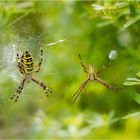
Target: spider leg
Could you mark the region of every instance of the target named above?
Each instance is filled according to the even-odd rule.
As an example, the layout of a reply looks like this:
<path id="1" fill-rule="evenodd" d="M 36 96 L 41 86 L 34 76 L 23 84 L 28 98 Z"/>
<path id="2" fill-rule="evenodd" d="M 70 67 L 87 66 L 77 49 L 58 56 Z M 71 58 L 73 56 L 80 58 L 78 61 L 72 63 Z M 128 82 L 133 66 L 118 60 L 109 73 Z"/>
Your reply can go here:
<path id="1" fill-rule="evenodd" d="M 101 68 L 98 72 L 97 70 L 97 74 L 98 74 L 107 69 L 111 66 L 111 64 L 110 62 L 107 66 L 103 66 L 102 69 Z"/>
<path id="2" fill-rule="evenodd" d="M 39 72 L 40 70 L 41 65 L 43 61 L 43 48 L 40 46 L 39 45 L 40 51 L 39 63 L 35 66 L 36 71 L 35 69 L 35 72 Z"/>
<path id="3" fill-rule="evenodd" d="M 84 64 L 82 61 L 81 55 L 80 54 L 78 55 L 82 66 L 84 72 L 88 73 L 88 69 Z"/>
<path id="4" fill-rule="evenodd" d="M 117 91 L 117 88 L 112 86 L 113 85 L 108 84 L 104 81 L 98 77 L 96 75 L 96 79 L 95 80 L 97 81 L 101 84 L 110 89 L 114 91 Z"/>
<path id="5" fill-rule="evenodd" d="M 73 98 L 72 105 L 76 100 L 78 96 L 79 96 L 82 90 L 83 88 L 84 90 L 84 88 L 90 79 L 88 77 L 80 86 L 79 88 L 75 93 L 72 98 Z"/>
<path id="6" fill-rule="evenodd" d="M 13 100 L 14 98 L 15 102 L 18 100 L 19 96 L 21 93 L 23 89 L 26 79 L 24 78 L 21 82 L 15 94 L 13 94 L 11 98 L 8 100 Z"/>
<path id="7" fill-rule="evenodd" d="M 47 97 L 49 96 L 49 93 L 52 93 L 52 90 L 49 89 L 46 84 L 33 78 L 30 79 L 42 87 Z"/>
<path id="8" fill-rule="evenodd" d="M 24 70 L 23 72 L 22 65 L 20 59 L 20 55 L 18 51 L 18 50 L 20 43 L 21 42 L 18 42 L 17 49 L 16 59 L 17 67 L 18 67 L 21 74 L 24 74 Z"/>

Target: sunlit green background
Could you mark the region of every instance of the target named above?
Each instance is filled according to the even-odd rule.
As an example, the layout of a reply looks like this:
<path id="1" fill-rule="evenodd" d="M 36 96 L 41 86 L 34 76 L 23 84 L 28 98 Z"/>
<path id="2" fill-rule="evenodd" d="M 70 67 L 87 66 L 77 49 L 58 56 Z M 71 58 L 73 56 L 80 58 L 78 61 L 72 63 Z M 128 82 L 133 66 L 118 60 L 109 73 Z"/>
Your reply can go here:
<path id="1" fill-rule="evenodd" d="M 139 108 L 140 100 L 139 91 L 139 86 L 135 87 L 133 83 L 131 86 L 125 86 L 131 84 L 123 84 L 128 77 L 134 78 L 140 69 L 140 1 L 76 1 L 72 0 L 50 1 L 22 1 L 2 0 L 0 3 L 0 75 L 0 139 L 9 138 L 32 138 L 36 139 L 43 138 L 49 138 L 53 139 L 58 138 L 116 138 L 140 138 L 140 117 Z M 35 63 L 38 63 L 38 59 L 40 52 L 37 41 L 44 50 L 44 59 L 40 73 L 34 73 L 34 77 L 39 80 L 43 81 L 53 90 L 53 94 L 47 98 L 42 90 L 39 86 L 32 82 L 26 84 L 21 96 L 17 103 L 8 100 L 17 89 L 19 83 L 22 79 L 23 75 L 19 73 L 15 63 L 13 50 L 15 45 L 20 41 L 20 48 L 21 54 L 27 50 L 31 52 L 34 58 Z M 118 88 L 118 92 L 116 93 L 108 89 L 96 82 L 91 82 L 84 88 L 79 97 L 73 105 L 71 105 L 73 95 L 79 87 L 86 77 L 79 60 L 78 55 L 80 53 L 85 64 L 94 64 L 96 70 L 110 63 L 108 56 L 111 50 L 117 50 L 117 58 L 111 61 L 111 67 L 100 74 L 99 77 Z"/>

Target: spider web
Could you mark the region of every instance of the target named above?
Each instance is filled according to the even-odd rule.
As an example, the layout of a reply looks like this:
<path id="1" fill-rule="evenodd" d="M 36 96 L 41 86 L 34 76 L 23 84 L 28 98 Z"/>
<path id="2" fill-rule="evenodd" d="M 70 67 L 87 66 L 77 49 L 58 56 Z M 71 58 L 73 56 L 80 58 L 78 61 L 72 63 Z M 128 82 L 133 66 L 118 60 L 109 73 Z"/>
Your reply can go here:
<path id="1" fill-rule="evenodd" d="M 16 62 L 16 54 L 19 53 L 20 55 L 20 57 L 22 53 L 20 49 L 18 47 L 18 51 L 17 48 L 17 43 L 15 44 L 16 43 L 13 43 L 6 45 L 2 47 L 1 52 L 0 66 L 0 70 L 1 69 L 6 72 L 7 72 L 10 77 L 15 81 L 17 82 L 19 81 L 18 78 L 19 80 L 18 76 L 19 78 L 19 73 L 17 69 Z M 67 39 L 69 38 L 67 37 L 68 38 L 61 39 L 57 41 L 46 44 L 46 46 L 53 46 L 59 43 L 63 42 Z"/>
<path id="2" fill-rule="evenodd" d="M 2 56 L 0 60 L 0 68 L 6 73 L 7 73 L 8 76 L 12 77 L 13 80 L 17 82 L 18 82 L 19 76 L 18 71 L 16 69 L 16 52 L 17 54 L 16 45 L 14 44 L 9 44 L 5 46 L 4 46 L 2 50 Z M 20 50 L 18 50 L 18 53 L 21 54 Z"/>
<path id="3" fill-rule="evenodd" d="M 14 81 L 19 82 L 19 76 L 20 74 L 16 65 L 16 55 L 17 51 L 20 55 L 24 52 L 21 50 L 26 50 L 30 52 L 34 55 L 34 54 L 38 55 L 37 52 L 38 50 L 31 46 L 37 46 L 37 41 L 39 41 L 39 43 L 43 44 L 44 47 L 51 47 L 56 45 L 57 44 L 62 43 L 68 39 L 70 37 L 68 36 L 63 38 L 57 39 L 54 41 L 52 41 L 51 34 L 50 36 L 50 40 L 48 37 L 46 38 L 43 37 L 49 36 L 47 35 L 50 34 L 48 30 L 47 31 L 43 30 L 44 31 L 40 30 L 36 34 L 36 30 L 32 27 L 32 19 L 31 17 L 29 21 L 28 14 L 27 14 L 20 16 L 16 16 L 14 20 L 8 25 L 6 29 L 8 28 L 12 29 L 12 32 L 6 34 L 6 32 L 0 34 L 1 39 L 0 43 L 4 45 L 1 45 L 0 54 L 0 67 L 1 71 L 3 71 L 7 73 L 7 75 L 11 77 Z M 21 49 L 17 50 L 17 45 L 19 41 L 21 42 L 20 48 Z M 45 43 L 44 41 L 45 39 Z M 35 58 L 37 58 L 36 56 Z M 49 42 L 51 43 L 48 43 Z"/>

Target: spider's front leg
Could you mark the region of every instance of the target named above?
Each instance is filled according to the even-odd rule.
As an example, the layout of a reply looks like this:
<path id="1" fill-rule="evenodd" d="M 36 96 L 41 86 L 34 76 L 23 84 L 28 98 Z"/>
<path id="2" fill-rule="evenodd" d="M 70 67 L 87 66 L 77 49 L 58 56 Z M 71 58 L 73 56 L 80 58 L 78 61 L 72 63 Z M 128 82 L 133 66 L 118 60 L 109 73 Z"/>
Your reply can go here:
<path id="1" fill-rule="evenodd" d="M 43 61 L 43 48 L 39 46 L 40 50 L 40 53 L 39 62 L 35 67 L 35 72 L 39 72 L 40 70 L 41 65 Z"/>
<path id="2" fill-rule="evenodd" d="M 73 96 L 73 98 L 72 105 L 74 103 L 80 94 L 82 90 L 83 88 L 84 90 L 84 88 L 90 79 L 89 80 L 89 76 L 80 86 L 78 90 L 77 90 Z"/>
<path id="3" fill-rule="evenodd" d="M 51 94 L 52 92 L 52 90 L 48 88 L 46 84 L 42 82 L 37 80 L 32 77 L 31 80 L 36 83 L 42 87 L 44 91 L 48 98 L 50 92 Z"/>
<path id="4" fill-rule="evenodd" d="M 102 69 L 101 68 L 98 72 L 97 70 L 97 74 L 98 74 L 107 69 L 111 66 L 111 64 L 110 62 L 107 66 L 103 66 Z"/>
<path id="5" fill-rule="evenodd" d="M 17 101 L 22 91 L 25 84 L 26 79 L 24 78 L 21 82 L 15 94 L 13 94 L 11 98 L 8 100 L 12 100 L 15 99 L 15 103 Z"/>
<path id="6" fill-rule="evenodd" d="M 21 74 L 24 74 L 24 70 L 23 72 L 21 61 L 20 58 L 19 49 L 18 51 L 19 47 L 20 43 L 19 41 L 17 46 L 18 48 L 17 50 L 16 48 L 17 52 L 16 57 L 16 61 L 17 67 L 18 67 Z"/>
<path id="7" fill-rule="evenodd" d="M 84 72 L 88 73 L 88 69 L 84 64 L 82 61 L 81 55 L 80 54 L 78 55 L 82 66 Z"/>

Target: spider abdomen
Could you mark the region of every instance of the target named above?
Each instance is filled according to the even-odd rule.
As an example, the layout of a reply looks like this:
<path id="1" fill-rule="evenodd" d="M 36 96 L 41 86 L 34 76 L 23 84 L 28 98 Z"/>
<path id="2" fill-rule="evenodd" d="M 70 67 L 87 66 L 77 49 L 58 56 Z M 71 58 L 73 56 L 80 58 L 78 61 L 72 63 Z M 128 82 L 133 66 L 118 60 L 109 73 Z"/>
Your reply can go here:
<path id="1" fill-rule="evenodd" d="M 21 61 L 21 62 L 23 69 L 24 73 L 32 73 L 33 72 L 34 66 L 33 58 L 30 52 L 26 51 L 26 52 L 22 54 Z"/>

